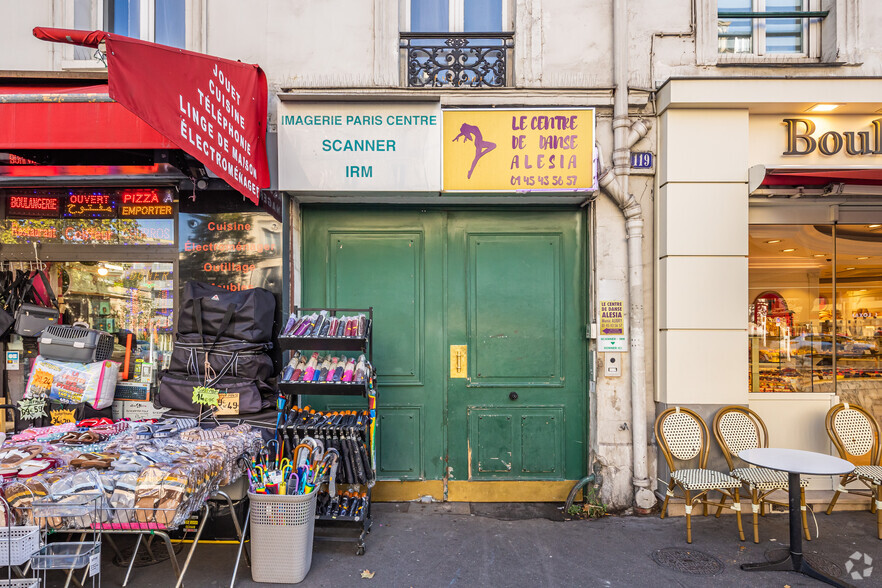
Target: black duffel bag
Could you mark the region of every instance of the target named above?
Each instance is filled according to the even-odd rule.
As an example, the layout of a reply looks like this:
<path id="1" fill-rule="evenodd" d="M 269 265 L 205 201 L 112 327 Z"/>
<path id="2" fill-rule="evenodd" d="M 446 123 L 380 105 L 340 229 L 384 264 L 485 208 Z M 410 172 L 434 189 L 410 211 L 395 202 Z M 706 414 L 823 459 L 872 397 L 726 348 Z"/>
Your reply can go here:
<path id="1" fill-rule="evenodd" d="M 191 334 L 178 334 L 174 345 L 168 370 L 176 373 L 206 377 L 205 361 L 207 356 L 211 372 L 207 375 L 224 373 L 239 378 L 266 380 L 273 378 L 276 374 L 272 359 L 267 353 L 272 347 L 272 343 L 252 343 L 221 336 L 212 342 L 207 342 L 197 333 Z"/>
<path id="2" fill-rule="evenodd" d="M 270 384 L 262 380 L 225 376 L 206 382 L 199 376 L 190 376 L 185 374 L 165 370 L 159 373 L 160 381 L 155 403 L 161 407 L 183 412 L 196 416 L 208 407 L 193 404 L 192 400 L 194 388 L 204 385 L 228 394 L 238 394 L 239 414 L 252 414 L 273 406 L 273 402 L 268 398 L 276 392 Z"/>
<path id="3" fill-rule="evenodd" d="M 269 291 L 262 288 L 256 288 L 234 292 L 202 282 L 190 281 L 184 285 L 177 328 L 179 333 L 200 333 L 199 324 L 204 335 L 223 335 L 230 338 L 256 343 L 271 341 L 273 332 L 275 311 L 275 296 Z M 232 308 L 232 319 L 227 327 L 223 328 L 224 316 Z"/>

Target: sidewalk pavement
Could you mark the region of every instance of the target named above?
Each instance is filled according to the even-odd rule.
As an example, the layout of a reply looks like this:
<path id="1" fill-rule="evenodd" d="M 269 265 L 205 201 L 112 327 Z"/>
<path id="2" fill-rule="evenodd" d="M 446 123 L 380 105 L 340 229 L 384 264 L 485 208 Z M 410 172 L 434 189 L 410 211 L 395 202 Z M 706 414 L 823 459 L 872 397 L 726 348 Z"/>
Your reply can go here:
<path id="1" fill-rule="evenodd" d="M 760 544 L 753 544 L 750 513 L 743 516 L 746 541 L 739 541 L 734 517 L 693 516 L 693 545 L 686 544 L 685 517 L 661 519 L 657 516 L 612 516 L 597 520 L 565 520 L 559 504 L 390 503 L 374 505 L 374 523 L 364 556 L 356 556 L 353 543 L 316 542 L 309 576 L 300 584 L 303 588 L 357 586 L 365 588 L 464 586 L 585 586 L 774 587 L 823 586 L 818 582 L 793 572 L 744 572 L 739 564 L 762 561 L 775 550 L 786 548 L 789 538 L 787 513 L 772 513 L 760 520 Z M 804 544 L 805 554 L 844 579 L 852 572 L 868 572 L 870 577 L 848 580 L 858 588 L 882 585 L 882 541 L 876 538 L 876 516 L 864 511 L 816 515 L 820 536 Z M 184 583 L 189 587 L 229 586 L 236 552 L 235 545 L 200 545 Z M 699 564 L 703 553 L 719 561 L 720 568 L 714 575 L 696 575 L 661 566 L 652 556 L 667 547 L 683 551 L 688 563 Z M 129 584 L 132 588 L 174 586 L 171 566 L 168 561 L 135 570 Z M 105 549 L 102 573 L 102 586 L 121 586 L 125 570 L 110 563 L 110 549 Z M 236 585 L 242 588 L 268 585 L 253 583 L 243 557 Z M 816 537 L 815 522 L 808 518 L 812 537 Z M 370 580 L 361 578 L 364 570 L 374 574 Z"/>

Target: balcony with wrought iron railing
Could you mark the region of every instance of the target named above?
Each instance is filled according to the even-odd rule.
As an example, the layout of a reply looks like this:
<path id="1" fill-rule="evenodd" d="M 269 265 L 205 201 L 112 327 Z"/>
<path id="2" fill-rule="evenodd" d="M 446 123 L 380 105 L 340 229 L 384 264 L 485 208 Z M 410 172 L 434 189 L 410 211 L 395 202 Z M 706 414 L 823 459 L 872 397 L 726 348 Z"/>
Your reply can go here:
<path id="1" fill-rule="evenodd" d="M 413 88 L 437 88 L 441 87 L 460 88 L 501 88 L 511 85 L 514 32 L 495 33 L 479 32 L 464 33 L 400 33 L 403 75 L 407 86 Z"/>

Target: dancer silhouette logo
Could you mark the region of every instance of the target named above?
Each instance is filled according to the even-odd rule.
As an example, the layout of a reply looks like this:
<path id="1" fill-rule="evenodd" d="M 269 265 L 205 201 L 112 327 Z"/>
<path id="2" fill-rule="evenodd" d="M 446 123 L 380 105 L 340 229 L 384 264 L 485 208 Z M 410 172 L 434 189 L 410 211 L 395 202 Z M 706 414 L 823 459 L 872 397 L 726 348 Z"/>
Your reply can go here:
<path id="1" fill-rule="evenodd" d="M 470 180 L 477 164 L 482 157 L 492 151 L 496 148 L 496 144 L 492 142 L 484 140 L 480 129 L 476 126 L 465 123 L 463 123 L 458 134 L 453 140 L 455 143 L 462 136 L 465 142 L 472 140 L 475 148 L 475 155 L 467 174 L 467 178 Z"/>

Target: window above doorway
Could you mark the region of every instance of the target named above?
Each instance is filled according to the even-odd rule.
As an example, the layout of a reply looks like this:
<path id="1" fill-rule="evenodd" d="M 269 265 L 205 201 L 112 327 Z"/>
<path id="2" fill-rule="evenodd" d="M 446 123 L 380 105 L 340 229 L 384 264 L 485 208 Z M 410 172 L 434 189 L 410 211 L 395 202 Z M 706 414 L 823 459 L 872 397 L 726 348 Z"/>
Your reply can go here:
<path id="1" fill-rule="evenodd" d="M 813 2 L 809 0 L 718 0 L 718 52 L 723 60 L 735 58 L 814 58 L 818 57 L 820 23 L 827 13 L 823 11 L 811 10 Z"/>
<path id="2" fill-rule="evenodd" d="M 407 87 L 468 87 L 472 88 L 503 87 L 510 85 L 513 41 L 512 27 L 509 0 L 401 0 L 400 35 L 403 75 Z"/>
<path id="3" fill-rule="evenodd" d="M 63 15 L 63 28 L 71 28 L 79 30 L 103 30 L 121 35 L 184 49 L 188 49 L 187 23 L 190 3 L 185 0 L 70 0 L 65 5 L 66 10 Z M 102 69 L 106 67 L 95 50 L 87 47 L 67 47 L 62 64 L 62 69 Z"/>
<path id="4" fill-rule="evenodd" d="M 732 67 L 804 67 L 861 64 L 859 34 L 865 8 L 851 0 L 694 0 L 696 64 Z"/>

